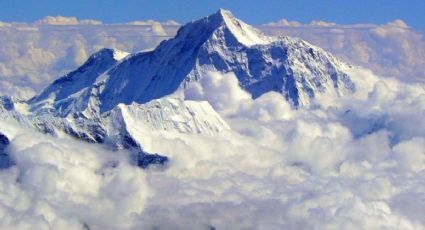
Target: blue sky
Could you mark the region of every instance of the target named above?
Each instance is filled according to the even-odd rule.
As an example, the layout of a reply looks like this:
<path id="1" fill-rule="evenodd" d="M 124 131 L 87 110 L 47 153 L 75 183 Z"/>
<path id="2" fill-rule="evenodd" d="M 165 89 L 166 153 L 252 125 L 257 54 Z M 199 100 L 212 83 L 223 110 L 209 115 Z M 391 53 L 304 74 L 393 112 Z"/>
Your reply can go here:
<path id="1" fill-rule="evenodd" d="M 252 24 L 256 25 L 285 18 L 307 23 L 313 20 L 322 20 L 336 22 L 342 24 L 365 23 L 376 23 L 381 24 L 397 19 L 402 19 L 412 26 L 421 29 L 425 28 L 425 0 L 411 0 L 407 1 L 399 0 L 308 0 L 199 0 L 127 0 L 123 1 L 113 0 L 0 0 L 0 21 L 20 21 L 31 22 L 49 15 L 75 16 L 79 18 L 91 18 L 111 23 L 151 19 L 162 21 L 174 19 L 182 23 L 210 14 L 220 8 L 225 8 L 230 10 L 238 17 Z"/>

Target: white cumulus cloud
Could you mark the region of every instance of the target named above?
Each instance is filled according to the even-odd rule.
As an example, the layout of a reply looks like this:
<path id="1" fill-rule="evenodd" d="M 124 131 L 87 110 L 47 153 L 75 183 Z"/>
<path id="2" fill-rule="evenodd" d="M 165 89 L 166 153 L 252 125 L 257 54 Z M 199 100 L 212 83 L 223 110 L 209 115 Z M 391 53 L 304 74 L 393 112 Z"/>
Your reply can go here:
<path id="1" fill-rule="evenodd" d="M 234 74 L 210 73 L 198 83 L 191 84 L 185 94 L 186 99 L 208 100 L 232 128 L 213 137 L 200 135 L 147 133 L 141 143 L 147 151 L 170 156 L 170 165 L 164 170 L 154 168 L 143 170 L 131 165 L 127 152 L 111 152 L 103 146 L 83 143 L 76 140 L 50 137 L 27 130 L 7 121 L 0 121 L 0 130 L 10 138 L 12 143 L 8 151 L 16 160 L 16 166 L 0 171 L 0 228 L 7 229 L 264 229 L 425 229 L 424 207 L 425 153 L 425 115 L 425 85 L 419 81 L 422 60 L 423 38 L 399 20 L 386 25 L 342 26 L 318 23 L 314 26 L 287 23 L 288 28 L 276 28 L 268 32 L 298 35 L 326 48 L 345 58 L 372 68 L 378 73 L 389 73 L 393 78 L 378 76 L 367 70 L 354 68 L 349 73 L 356 85 L 356 94 L 333 100 L 319 101 L 310 107 L 293 110 L 278 93 L 268 93 L 253 101 L 238 85 Z M 88 30 L 83 26 L 71 31 L 62 28 L 61 33 L 53 33 L 36 26 L 40 31 L 16 31 L 2 28 L 0 60 L 1 93 L 16 93 L 25 98 L 66 70 L 74 68 L 96 49 L 106 46 L 132 51 L 154 46 L 163 38 L 149 37 L 154 31 L 135 31 L 126 26 L 115 27 L 104 25 L 103 29 Z M 165 33 L 171 34 L 165 25 Z"/>

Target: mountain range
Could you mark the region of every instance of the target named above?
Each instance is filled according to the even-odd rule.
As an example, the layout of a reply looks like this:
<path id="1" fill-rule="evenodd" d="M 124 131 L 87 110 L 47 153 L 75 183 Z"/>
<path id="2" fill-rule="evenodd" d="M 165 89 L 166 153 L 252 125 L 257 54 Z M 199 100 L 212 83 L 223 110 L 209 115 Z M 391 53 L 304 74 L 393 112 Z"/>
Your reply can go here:
<path id="1" fill-rule="evenodd" d="M 269 92 L 278 92 L 296 109 L 312 104 L 317 97 L 337 98 L 355 92 L 356 88 L 346 71 L 351 67 L 320 48 L 298 38 L 266 36 L 258 30 L 236 18 L 229 11 L 221 9 L 214 14 L 187 24 L 181 27 L 174 38 L 161 42 L 154 50 L 132 54 L 112 49 L 103 49 L 92 55 L 81 67 L 59 78 L 38 95 L 27 101 L 5 96 L 0 97 L 0 117 L 17 121 L 21 125 L 53 136 L 68 135 L 89 142 L 105 144 L 114 149 L 128 149 L 132 151 L 136 164 L 144 168 L 152 164 L 164 165 L 169 160 L 165 155 L 148 153 L 143 150 L 142 141 L 144 132 L 170 133 L 187 133 L 195 135 L 214 135 L 219 132 L 232 129 L 207 101 L 185 100 L 183 96 L 191 83 L 201 81 L 210 73 L 233 73 L 237 78 L 239 86 L 250 95 L 254 100 Z"/>

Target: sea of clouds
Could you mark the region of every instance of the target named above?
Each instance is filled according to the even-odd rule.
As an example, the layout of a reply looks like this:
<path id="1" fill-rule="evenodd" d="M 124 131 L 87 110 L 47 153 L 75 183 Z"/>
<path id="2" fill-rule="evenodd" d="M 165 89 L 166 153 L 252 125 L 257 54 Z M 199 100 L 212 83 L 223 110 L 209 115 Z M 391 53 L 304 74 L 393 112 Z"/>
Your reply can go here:
<path id="1" fill-rule="evenodd" d="M 305 229 L 425 229 L 425 108 L 425 84 L 399 77 L 377 76 L 369 70 L 355 67 L 347 70 L 358 88 L 355 94 L 334 100 L 318 98 L 317 103 L 295 111 L 278 93 L 268 93 L 253 101 L 247 93 L 240 89 L 233 74 L 211 73 L 200 82 L 190 85 L 184 96 L 191 100 L 208 100 L 233 129 L 213 136 L 150 133 L 141 143 L 148 152 L 156 152 L 169 156 L 171 160 L 166 168 L 151 168 L 143 170 L 130 164 L 128 152 L 112 152 L 100 145 L 88 144 L 72 139 L 58 139 L 27 130 L 10 121 L 0 121 L 0 130 L 12 140 L 8 151 L 16 161 L 16 166 L 0 171 L 0 229 Z M 30 80 L 16 88 L 23 86 L 33 89 Z"/>
<path id="2" fill-rule="evenodd" d="M 231 229 L 425 229 L 425 157 L 425 105 L 424 85 L 401 82 L 395 79 L 377 77 L 369 71 L 355 68 L 350 71 L 358 90 L 355 94 L 335 101 L 324 100 L 307 108 L 292 110 L 279 93 L 268 93 L 254 101 L 239 87 L 235 75 L 212 73 L 187 91 L 185 99 L 210 101 L 233 129 L 214 136 L 179 134 L 164 135 L 157 133 L 147 134 L 141 143 L 147 151 L 165 154 L 172 159 L 167 167 L 144 170 L 132 165 L 126 152 L 111 152 L 103 146 L 67 139 L 60 140 L 30 131 L 6 121 L 0 121 L 1 129 L 12 141 L 9 151 L 18 165 L 0 172 L 0 227 L 7 229 Z"/>

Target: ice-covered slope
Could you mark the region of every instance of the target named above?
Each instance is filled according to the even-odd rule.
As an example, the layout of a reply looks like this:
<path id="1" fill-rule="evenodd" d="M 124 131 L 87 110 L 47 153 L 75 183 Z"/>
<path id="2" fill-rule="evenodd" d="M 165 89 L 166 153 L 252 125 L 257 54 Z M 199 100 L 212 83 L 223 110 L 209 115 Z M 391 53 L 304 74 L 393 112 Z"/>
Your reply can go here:
<path id="1" fill-rule="evenodd" d="M 321 49 L 299 39 L 286 37 L 280 38 L 274 38 L 266 36 L 254 28 L 235 18 L 229 11 L 220 10 L 214 14 L 187 24 L 180 29 L 175 38 L 163 42 L 153 51 L 133 54 L 104 72 L 99 80 L 89 82 L 94 83 L 74 94 L 66 100 L 60 100 L 54 103 L 62 117 L 72 113 L 90 110 L 101 113 L 111 110 L 120 103 L 130 104 L 134 102 L 143 103 L 172 94 L 179 90 L 184 90 L 188 82 L 202 79 L 208 71 L 234 72 L 238 79 L 241 87 L 256 98 L 269 91 L 281 92 L 294 107 L 298 107 L 310 104 L 317 95 L 336 97 L 353 92 L 355 87 L 350 78 L 344 71 L 348 66 Z M 30 101 L 42 104 L 47 96 L 39 96 L 37 100 Z M 50 86 L 42 95 L 50 95 Z"/>

